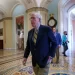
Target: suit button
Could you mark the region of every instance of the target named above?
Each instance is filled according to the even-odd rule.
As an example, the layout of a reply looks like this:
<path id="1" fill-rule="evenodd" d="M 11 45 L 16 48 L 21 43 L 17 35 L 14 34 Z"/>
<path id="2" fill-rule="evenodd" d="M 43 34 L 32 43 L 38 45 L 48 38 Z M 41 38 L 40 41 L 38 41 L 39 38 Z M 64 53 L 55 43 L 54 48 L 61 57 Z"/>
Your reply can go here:
<path id="1" fill-rule="evenodd" d="M 36 50 L 35 48 L 34 50 Z"/>

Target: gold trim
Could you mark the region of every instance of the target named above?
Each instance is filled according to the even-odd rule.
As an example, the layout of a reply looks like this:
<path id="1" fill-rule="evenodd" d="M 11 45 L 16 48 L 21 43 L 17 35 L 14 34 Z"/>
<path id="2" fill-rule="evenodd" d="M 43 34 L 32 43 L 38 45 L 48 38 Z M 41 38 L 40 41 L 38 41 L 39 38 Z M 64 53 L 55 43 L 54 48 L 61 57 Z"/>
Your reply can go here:
<path id="1" fill-rule="evenodd" d="M 12 17 L 6 17 L 2 19 L 0 19 L 0 23 L 1 22 L 5 20 L 12 20 Z"/>
<path id="2" fill-rule="evenodd" d="M 5 21 L 3 21 L 3 45 L 4 47 L 2 48 L 5 48 L 6 40 L 6 28 Z"/>
<path id="3" fill-rule="evenodd" d="M 50 14 L 50 17 L 54 17 L 54 14 Z"/>
<path id="4" fill-rule="evenodd" d="M 32 7 L 34 8 L 27 9 L 26 12 L 29 13 L 27 12 L 38 11 L 44 11 L 48 12 L 49 11 L 45 8 L 41 7 Z"/>

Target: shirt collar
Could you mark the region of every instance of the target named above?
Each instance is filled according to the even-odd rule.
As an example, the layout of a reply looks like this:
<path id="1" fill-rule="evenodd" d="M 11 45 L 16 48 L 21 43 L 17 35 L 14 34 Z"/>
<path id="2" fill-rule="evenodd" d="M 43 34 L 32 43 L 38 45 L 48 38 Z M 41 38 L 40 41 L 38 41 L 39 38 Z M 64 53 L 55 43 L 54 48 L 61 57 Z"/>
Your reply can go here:
<path id="1" fill-rule="evenodd" d="M 54 32 L 54 36 L 56 36 L 56 32 Z"/>
<path id="2" fill-rule="evenodd" d="M 36 26 L 35 31 L 38 30 L 39 30 L 40 24 L 40 23 Z"/>

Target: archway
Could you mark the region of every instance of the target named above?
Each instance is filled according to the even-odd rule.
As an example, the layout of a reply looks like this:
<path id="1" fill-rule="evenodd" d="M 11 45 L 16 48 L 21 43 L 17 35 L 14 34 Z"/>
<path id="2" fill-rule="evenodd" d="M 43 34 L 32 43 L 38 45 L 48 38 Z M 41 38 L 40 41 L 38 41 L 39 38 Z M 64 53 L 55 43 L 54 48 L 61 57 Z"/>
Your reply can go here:
<path id="1" fill-rule="evenodd" d="M 69 29 L 67 29 L 71 31 L 69 31 L 70 33 L 69 37 L 71 44 L 71 49 L 74 50 L 75 46 L 74 48 L 75 44 L 75 38 L 74 40 L 75 36 L 75 6 L 74 6 L 70 9 L 69 14 Z"/>
<path id="2" fill-rule="evenodd" d="M 24 35 L 26 32 L 25 29 L 26 31 L 25 27 L 26 29 L 25 20 L 25 13 L 26 9 L 25 9 L 24 5 L 17 5 L 12 12 L 12 20 L 13 26 L 12 24 L 13 36 L 13 40 L 16 40 L 14 41 L 13 42 L 13 47 L 16 49 L 20 49 L 24 50 Z M 20 37 L 20 33 L 23 32 L 23 40 L 22 38 L 23 41 L 21 41 Z M 23 45 L 21 44 L 22 42 L 23 44 Z M 16 32 L 16 33 L 15 34 L 15 32 Z M 22 37 L 22 36 L 21 35 L 21 37 Z M 25 32 L 25 33 L 24 33 L 24 32 Z"/>
<path id="3" fill-rule="evenodd" d="M 74 0 L 70 1 L 70 0 L 69 1 L 67 0 L 64 2 L 60 0 L 58 6 L 58 15 L 59 13 L 58 18 L 59 24 L 58 22 L 59 28 L 59 30 L 61 33 L 62 36 L 64 30 L 68 31 L 68 38 L 69 42 L 68 46 L 69 44 L 69 48 L 71 51 L 74 45 L 73 41 L 74 41 L 73 37 L 74 39 L 73 35 L 74 36 L 73 28 L 74 28 L 72 25 L 72 20 L 73 18 L 71 17 L 75 15 L 72 15 L 72 11 L 75 7 L 75 1 Z"/>

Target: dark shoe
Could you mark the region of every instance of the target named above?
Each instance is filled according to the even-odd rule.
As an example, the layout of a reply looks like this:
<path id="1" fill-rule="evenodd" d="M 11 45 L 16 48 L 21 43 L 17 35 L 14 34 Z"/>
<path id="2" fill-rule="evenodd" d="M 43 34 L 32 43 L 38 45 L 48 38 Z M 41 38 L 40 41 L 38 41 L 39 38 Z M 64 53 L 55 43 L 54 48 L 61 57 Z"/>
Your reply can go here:
<path id="1" fill-rule="evenodd" d="M 61 53 L 64 54 L 64 52 Z"/>
<path id="2" fill-rule="evenodd" d="M 53 63 L 53 61 L 50 62 Z"/>
<path id="3" fill-rule="evenodd" d="M 67 55 L 63 55 L 66 57 L 67 57 Z"/>

